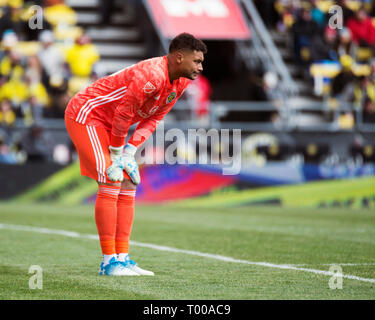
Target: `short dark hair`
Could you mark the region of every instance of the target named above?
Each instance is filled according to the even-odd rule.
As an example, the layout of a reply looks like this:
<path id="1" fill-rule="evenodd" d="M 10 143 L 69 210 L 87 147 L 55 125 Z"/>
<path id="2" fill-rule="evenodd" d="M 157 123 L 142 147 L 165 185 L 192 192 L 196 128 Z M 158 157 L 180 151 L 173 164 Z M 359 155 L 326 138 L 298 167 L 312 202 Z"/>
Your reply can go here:
<path id="1" fill-rule="evenodd" d="M 188 33 L 181 33 L 172 40 L 169 47 L 169 53 L 172 53 L 179 50 L 189 50 L 194 51 L 194 50 L 203 52 L 204 54 L 207 53 L 207 46 L 201 40 L 196 38 L 192 35 Z"/>

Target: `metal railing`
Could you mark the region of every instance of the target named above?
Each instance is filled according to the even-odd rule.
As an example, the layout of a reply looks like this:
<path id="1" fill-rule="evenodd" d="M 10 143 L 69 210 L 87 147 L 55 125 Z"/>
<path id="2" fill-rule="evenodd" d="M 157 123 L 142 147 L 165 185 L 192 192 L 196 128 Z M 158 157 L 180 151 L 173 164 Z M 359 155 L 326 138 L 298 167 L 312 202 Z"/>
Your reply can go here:
<path id="1" fill-rule="evenodd" d="M 262 61 L 266 71 L 270 70 L 276 72 L 281 81 L 281 89 L 284 93 L 286 97 L 296 95 L 298 92 L 298 86 L 292 78 L 290 73 L 278 50 L 273 41 L 271 36 L 263 22 L 252 0 L 236 0 L 242 5 L 247 21 L 252 33 L 251 41 L 246 43 L 239 41 L 237 43 L 242 53 L 246 52 L 244 47 L 247 46 L 248 50 L 246 51 L 252 51 L 257 55 L 259 60 Z M 253 55 L 248 55 L 247 59 L 252 59 Z M 244 56 L 245 60 L 246 56 Z"/>
<path id="2" fill-rule="evenodd" d="M 330 108 L 327 103 L 321 102 L 311 103 L 301 106 L 288 106 L 290 112 L 283 115 L 281 106 L 274 102 L 224 101 L 216 101 L 211 103 L 209 120 L 206 125 L 206 128 L 231 129 L 241 129 L 246 131 L 281 132 L 291 132 L 295 131 L 306 132 L 351 132 L 375 132 L 375 123 L 365 123 L 363 117 L 363 110 L 352 104 L 343 104 L 334 109 Z M 269 121 L 264 122 L 248 121 L 236 121 L 224 120 L 228 113 L 246 112 L 249 119 L 251 115 L 261 112 L 267 112 L 279 115 L 279 121 L 275 122 Z M 195 128 L 203 127 L 196 119 L 183 120 L 179 121 L 174 118 L 171 118 L 165 122 L 166 127 L 177 127 L 182 129 Z M 354 118 L 354 125 L 348 128 L 342 128 L 338 122 L 341 112 L 353 112 Z M 184 114 L 191 114 L 192 109 L 187 101 L 178 101 L 171 112 L 184 112 Z M 330 115 L 331 121 L 325 121 L 321 120 L 318 124 L 315 120 L 310 123 L 301 123 L 300 119 L 303 117 L 307 119 L 315 113 L 323 119 L 326 114 Z"/>
<path id="3" fill-rule="evenodd" d="M 295 131 L 304 132 L 355 132 L 368 132 L 375 133 L 375 123 L 365 123 L 363 117 L 363 110 L 352 104 L 343 104 L 334 109 L 330 108 L 327 103 L 321 102 L 311 103 L 301 106 L 290 106 L 290 113 L 283 116 L 281 113 L 283 109 L 276 103 L 271 102 L 227 101 L 215 101 L 211 103 L 208 123 L 202 124 L 194 115 L 193 109 L 187 100 L 179 100 L 165 119 L 164 123 L 166 128 L 178 128 L 184 130 L 194 128 L 241 129 L 245 131 L 282 132 L 291 132 Z M 63 119 L 42 119 L 38 124 L 47 130 L 58 131 L 65 130 L 65 124 Z M 308 117 L 312 112 L 322 116 L 329 114 L 332 120 L 319 123 L 299 123 L 299 117 Z M 341 112 L 353 112 L 355 123 L 351 128 L 341 128 L 338 121 Z M 275 122 L 269 121 L 262 122 L 252 121 L 250 116 L 260 112 L 274 114 L 279 114 L 279 121 Z M 224 119 L 231 113 L 237 113 L 246 113 L 246 117 L 250 119 L 247 121 L 234 121 Z M 20 118 L 15 123 L 14 129 L 19 130 L 23 130 L 28 128 Z M 135 125 L 131 127 L 131 131 L 135 129 Z"/>

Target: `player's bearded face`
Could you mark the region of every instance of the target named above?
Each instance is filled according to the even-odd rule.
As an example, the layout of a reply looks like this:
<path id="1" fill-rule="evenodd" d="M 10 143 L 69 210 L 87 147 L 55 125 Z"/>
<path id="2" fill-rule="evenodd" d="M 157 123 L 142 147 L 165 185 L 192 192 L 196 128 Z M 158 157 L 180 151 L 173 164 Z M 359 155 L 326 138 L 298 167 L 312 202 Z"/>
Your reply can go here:
<path id="1" fill-rule="evenodd" d="M 182 61 L 182 76 L 192 80 L 195 80 L 198 76 L 203 70 L 203 68 L 202 64 L 204 59 L 203 52 L 194 50 L 194 51 L 190 52 L 186 52 L 184 53 L 184 57 Z"/>

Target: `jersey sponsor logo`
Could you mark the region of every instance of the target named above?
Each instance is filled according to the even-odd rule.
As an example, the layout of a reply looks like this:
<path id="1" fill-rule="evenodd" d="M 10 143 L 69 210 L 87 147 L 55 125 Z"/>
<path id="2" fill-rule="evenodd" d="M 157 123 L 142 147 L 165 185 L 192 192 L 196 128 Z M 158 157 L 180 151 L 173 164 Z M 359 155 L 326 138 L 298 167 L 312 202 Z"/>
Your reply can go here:
<path id="1" fill-rule="evenodd" d="M 172 102 L 176 97 L 177 96 L 176 92 L 172 91 L 174 92 L 171 92 L 167 98 L 166 103 L 168 104 Z"/>
<path id="2" fill-rule="evenodd" d="M 150 109 L 149 113 L 150 115 L 154 114 L 159 107 L 160 106 L 154 106 L 154 107 Z"/>
<path id="3" fill-rule="evenodd" d="M 142 117 L 143 118 L 147 118 L 154 114 L 157 110 L 159 107 L 160 106 L 155 106 L 151 108 L 148 112 L 149 113 L 144 112 L 141 110 L 139 110 L 137 111 L 138 115 Z"/>
<path id="4" fill-rule="evenodd" d="M 156 89 L 156 88 L 151 82 L 147 82 L 143 89 L 143 91 L 147 94 L 149 94 L 155 91 Z"/>
<path id="5" fill-rule="evenodd" d="M 149 116 L 149 115 L 141 110 L 138 110 L 137 112 L 139 116 L 141 116 L 143 118 L 148 118 Z"/>

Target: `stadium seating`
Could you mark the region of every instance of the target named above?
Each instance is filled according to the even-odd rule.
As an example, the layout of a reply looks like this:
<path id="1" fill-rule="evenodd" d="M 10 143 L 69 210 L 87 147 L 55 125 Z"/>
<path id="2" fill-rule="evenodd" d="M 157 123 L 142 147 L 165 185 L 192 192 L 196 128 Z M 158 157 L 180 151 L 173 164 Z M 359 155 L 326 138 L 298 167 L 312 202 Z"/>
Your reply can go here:
<path id="1" fill-rule="evenodd" d="M 366 93 L 374 81 L 373 63 L 374 51 L 372 36 L 375 31 L 374 17 L 375 13 L 373 4 L 369 1 L 303 1 L 275 0 L 273 9 L 275 14 L 262 15 L 265 20 L 275 17 L 269 24 L 281 48 L 286 45 L 283 56 L 289 63 L 290 67 L 301 86 L 301 93 L 308 101 L 321 103 L 321 113 L 323 118 L 326 111 L 334 105 L 337 113 L 334 118 L 338 120 L 338 127 L 346 130 L 358 126 L 363 128 L 362 123 L 357 123 L 359 113 L 363 113 L 364 117 L 368 119 L 372 118 L 363 104 L 359 107 L 356 96 L 358 90 L 364 91 L 363 101 L 373 101 L 372 97 Z M 350 121 L 351 126 L 342 123 L 340 116 L 340 109 L 347 109 L 351 105 L 349 109 L 355 121 Z M 334 24 L 340 22 L 335 14 L 334 5 L 341 5 L 343 16 L 343 25 L 336 29 Z M 352 76 L 351 81 L 340 84 L 341 69 L 351 70 Z M 360 83 L 366 83 L 359 90 Z M 343 94 L 349 90 L 352 94 Z M 369 79 L 364 82 L 363 78 Z M 311 86 L 315 90 L 310 90 Z"/>
<path id="2" fill-rule="evenodd" d="M 247 132 L 263 131 L 268 132 L 302 130 L 314 130 L 351 132 L 357 130 L 371 131 L 375 112 L 373 48 L 362 42 L 355 44 L 347 21 L 362 7 L 360 1 L 252 0 L 257 6 L 278 50 L 300 90 L 298 96 L 286 99 L 279 91 L 283 83 L 274 70 L 268 70 L 256 60 L 243 61 L 246 56 L 237 52 L 238 41 L 208 41 L 210 55 L 205 62 L 205 70 L 211 83 L 210 95 L 215 98 L 203 119 L 196 119 L 191 105 L 194 97 L 189 96 L 189 89 L 185 98 L 180 100 L 165 120 L 166 124 L 184 129 L 197 126 L 208 127 L 240 128 Z M 64 109 L 70 97 L 97 77 L 111 73 L 128 66 L 146 57 L 148 53 L 145 37 L 135 20 L 136 14 L 123 8 L 124 3 L 115 1 L 117 8 L 109 18 L 101 11 L 102 2 L 95 0 L 44 1 L 43 16 L 43 30 L 31 30 L 25 27 L 33 13 L 29 10 L 30 2 L 10 0 L 0 2 L 1 10 L 15 17 L 12 29 L 2 29 L 0 60 L 0 99 L 5 101 L 0 111 L 0 129 L 4 143 L 11 148 L 18 144 L 21 134 L 35 125 L 54 128 L 54 135 L 59 130 L 64 131 L 63 118 Z M 329 9 L 336 4 L 342 4 L 344 11 L 344 29 L 332 32 L 327 26 L 330 16 Z M 303 12 L 311 16 L 314 26 L 304 29 L 301 16 Z M 44 57 L 55 57 L 59 71 L 44 70 L 54 59 L 40 59 Z M 303 31 L 310 32 L 318 30 L 312 46 Z M 372 18 L 375 9 L 366 1 L 363 6 Z M 348 85 L 352 92 L 350 97 L 344 94 L 343 84 Z M 255 71 L 242 68 L 247 65 L 255 64 Z M 42 61 L 30 63 L 36 56 Z M 342 71 L 350 71 L 350 77 Z M 240 75 L 234 80 L 232 74 Z M 249 51 L 258 49 L 244 48 Z M 243 4 L 251 1 L 239 1 Z M 103 25 L 103 19 L 109 20 Z"/>

